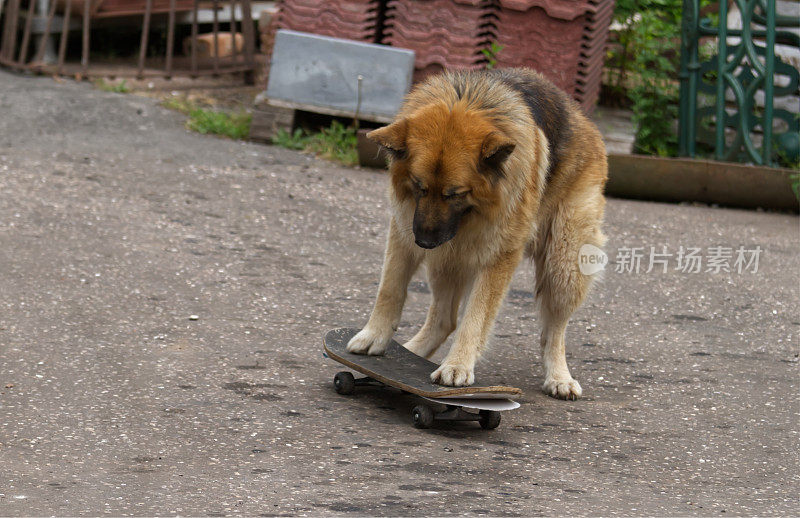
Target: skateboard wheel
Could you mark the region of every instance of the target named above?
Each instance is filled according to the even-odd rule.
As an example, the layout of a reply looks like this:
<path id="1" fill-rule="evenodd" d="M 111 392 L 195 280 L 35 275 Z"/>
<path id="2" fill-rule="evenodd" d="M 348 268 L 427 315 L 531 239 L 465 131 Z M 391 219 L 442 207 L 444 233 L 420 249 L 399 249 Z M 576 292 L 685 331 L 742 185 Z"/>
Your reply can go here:
<path id="1" fill-rule="evenodd" d="M 341 371 L 336 374 L 333 381 L 336 392 L 343 395 L 348 395 L 353 393 L 355 386 L 355 380 L 353 375 L 349 372 L 345 371 Z"/>
<path id="2" fill-rule="evenodd" d="M 434 415 L 432 409 L 426 405 L 417 405 L 412 410 L 412 415 L 413 425 L 417 428 L 422 429 L 426 429 L 432 426 L 434 419 Z"/>
<path id="3" fill-rule="evenodd" d="M 483 429 L 489 430 L 497 428 L 499 425 L 501 420 L 501 416 L 500 412 L 487 410 L 481 410 L 479 413 L 480 417 L 479 421 L 480 425 Z"/>

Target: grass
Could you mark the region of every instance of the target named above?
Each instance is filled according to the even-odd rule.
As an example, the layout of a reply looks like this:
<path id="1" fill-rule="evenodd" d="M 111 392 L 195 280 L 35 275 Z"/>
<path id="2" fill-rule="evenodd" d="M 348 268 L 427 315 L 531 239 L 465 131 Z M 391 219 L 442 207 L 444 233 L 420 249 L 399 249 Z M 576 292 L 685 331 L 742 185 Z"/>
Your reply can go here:
<path id="1" fill-rule="evenodd" d="M 798 201 L 800 201 L 800 173 L 791 173 L 790 176 L 790 184 L 793 191 Z"/>
<path id="2" fill-rule="evenodd" d="M 309 133 L 300 128 L 291 133 L 281 129 L 272 140 L 272 144 L 291 149 L 312 152 L 324 158 L 339 162 L 345 165 L 354 165 L 358 163 L 356 129 L 348 127 L 337 121 L 333 121 L 330 127 L 321 129 L 319 133 Z"/>
<path id="3" fill-rule="evenodd" d="M 203 134 L 214 134 L 224 136 L 233 139 L 243 139 L 248 137 L 250 129 L 252 115 L 243 111 L 232 113 L 196 108 L 189 113 L 189 119 L 186 123 L 186 127 L 191 130 Z"/>
<path id="4" fill-rule="evenodd" d="M 188 115 L 192 110 L 196 108 L 196 105 L 187 98 L 182 96 L 174 96 L 166 99 L 162 101 L 161 105 L 166 108 Z"/>
<path id="5" fill-rule="evenodd" d="M 131 93 L 131 88 L 127 84 L 126 80 L 116 83 L 108 83 L 105 79 L 99 78 L 94 83 L 95 87 L 103 91 L 117 93 Z"/>
<path id="6" fill-rule="evenodd" d="M 310 152 L 327 159 L 339 162 L 345 165 L 354 165 L 358 163 L 356 130 L 334 120 L 329 128 L 322 128 L 319 132 L 311 133 L 301 129 L 290 132 L 281 129 L 272 140 L 272 144 L 290 149 Z M 202 108 L 195 102 L 185 96 L 173 96 L 162 101 L 162 106 L 189 116 L 186 125 L 187 129 L 203 134 L 214 134 L 236 139 L 245 139 L 249 134 L 251 115 L 242 111 L 232 113 Z"/>
<path id="7" fill-rule="evenodd" d="M 248 138 L 252 116 L 248 112 L 240 111 L 231 113 L 223 111 L 201 108 L 187 98 L 178 96 L 169 98 L 162 102 L 162 106 L 183 113 L 189 117 L 185 125 L 187 129 L 203 134 L 213 134 L 235 139 L 243 139 Z"/>

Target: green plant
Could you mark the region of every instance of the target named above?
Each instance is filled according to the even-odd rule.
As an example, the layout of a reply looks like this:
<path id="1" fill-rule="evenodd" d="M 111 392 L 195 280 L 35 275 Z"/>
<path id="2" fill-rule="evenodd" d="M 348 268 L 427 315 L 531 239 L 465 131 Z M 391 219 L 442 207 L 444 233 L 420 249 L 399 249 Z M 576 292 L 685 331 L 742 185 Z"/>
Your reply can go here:
<path id="1" fill-rule="evenodd" d="M 252 118 L 251 114 L 243 111 L 229 112 L 202 108 L 185 96 L 173 96 L 162 101 L 161 106 L 188 115 L 188 119 L 185 124 L 187 129 L 203 134 L 213 134 L 235 139 L 243 139 L 248 137 Z"/>
<path id="2" fill-rule="evenodd" d="M 791 187 L 798 201 L 800 201 L 800 173 L 796 172 L 789 175 Z"/>
<path id="3" fill-rule="evenodd" d="M 249 134 L 252 115 L 243 111 L 232 113 L 210 110 L 199 108 L 195 108 L 189 112 L 189 118 L 186 123 L 186 127 L 191 130 L 203 134 L 214 134 L 236 139 L 241 139 L 246 138 Z"/>
<path id="4" fill-rule="evenodd" d="M 788 124 L 785 132 L 778 135 L 773 141 L 773 150 L 779 166 L 795 170 L 800 172 L 800 152 L 797 151 L 800 146 L 800 132 L 797 131 L 800 124 L 800 114 L 794 114 L 792 122 Z M 795 183 L 793 184 L 796 194 L 798 189 L 796 189 L 798 178 L 797 174 L 794 175 Z"/>
<path id="5" fill-rule="evenodd" d="M 188 115 L 193 110 L 198 107 L 185 96 L 174 96 L 168 98 L 161 102 L 161 105 L 169 109 Z"/>
<path id="6" fill-rule="evenodd" d="M 334 120 L 330 127 L 321 129 L 319 133 L 309 133 L 298 127 L 293 133 L 280 129 L 272 140 L 272 144 L 292 149 L 311 152 L 330 160 L 334 160 L 347 165 L 355 165 L 358 160 L 356 130 L 352 127 L 347 127 L 338 121 Z"/>
<path id="7" fill-rule="evenodd" d="M 325 158 L 335 160 L 347 165 L 355 165 L 358 159 L 357 154 L 357 144 L 356 129 L 345 126 L 337 121 L 333 121 L 330 127 L 321 129 L 321 132 L 312 136 L 309 145 L 309 149 L 313 152 Z"/>
<path id="8" fill-rule="evenodd" d="M 293 133 L 280 128 L 272 139 L 272 144 L 282 147 L 295 150 L 305 150 L 308 145 L 309 138 L 301 128 L 297 128 Z"/>
<path id="9" fill-rule="evenodd" d="M 630 104 L 636 129 L 635 152 L 665 156 L 675 154 L 677 147 L 676 123 L 679 88 L 677 73 L 680 55 L 682 0 L 617 0 L 613 18 L 618 28 L 615 32 L 616 45 L 611 45 L 607 60 L 608 74 L 605 83 L 607 94 L 612 102 L 619 104 Z M 701 0 L 701 8 L 709 6 L 713 0 Z"/>
<path id="10" fill-rule="evenodd" d="M 103 91 L 118 93 L 128 93 L 132 90 L 127 84 L 126 80 L 122 80 L 121 82 L 117 83 L 108 83 L 105 79 L 99 78 L 94 83 L 97 88 Z"/>
<path id="11" fill-rule="evenodd" d="M 606 58 L 606 66 L 609 71 L 605 86 L 610 92 L 614 104 L 624 104 L 623 100 L 627 99 L 627 82 L 631 73 L 632 41 L 632 31 L 637 11 L 636 7 L 637 3 L 632 0 L 617 0 L 613 17 L 613 21 L 619 29 L 614 32 L 616 45 L 610 45 Z"/>
<path id="12" fill-rule="evenodd" d="M 795 156 L 790 156 L 790 153 L 785 150 L 776 144 L 774 146 L 778 166 L 790 169 L 797 171 L 800 171 L 800 161 L 795 154 Z M 800 175 L 800 173 L 796 173 L 796 175 Z"/>
<path id="13" fill-rule="evenodd" d="M 665 156 L 674 155 L 677 150 L 677 137 L 674 125 L 678 112 L 679 88 L 677 80 L 678 55 L 680 28 L 680 2 L 672 0 L 651 0 L 651 9 L 642 11 L 633 27 L 631 35 L 631 44 L 636 50 L 633 61 L 637 76 L 627 93 L 632 102 L 633 120 L 636 127 L 635 150 L 641 153 Z"/>
<path id="14" fill-rule="evenodd" d="M 489 47 L 480 50 L 487 59 L 486 69 L 491 69 L 495 68 L 497 64 L 497 56 L 504 47 L 496 42 L 492 42 Z"/>

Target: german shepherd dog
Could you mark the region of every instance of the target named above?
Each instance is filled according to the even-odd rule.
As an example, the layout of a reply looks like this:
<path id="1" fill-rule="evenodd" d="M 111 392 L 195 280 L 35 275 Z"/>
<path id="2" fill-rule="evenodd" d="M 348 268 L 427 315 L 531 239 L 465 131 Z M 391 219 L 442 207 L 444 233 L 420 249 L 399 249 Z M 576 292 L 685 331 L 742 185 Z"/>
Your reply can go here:
<path id="1" fill-rule="evenodd" d="M 484 348 L 516 267 L 525 255 L 535 262 L 537 299 L 543 322 L 541 341 L 544 369 L 543 391 L 556 398 L 576 399 L 583 391 L 571 375 L 565 359 L 565 330 L 570 316 L 584 300 L 594 278 L 579 272 L 579 250 L 584 243 L 601 247 L 606 239 L 601 231 L 605 203 L 603 191 L 607 176 L 607 159 L 601 135 L 573 100 L 543 77 L 529 69 L 514 69 L 446 73 L 428 79 L 409 94 L 393 123 L 366 135 L 390 152 L 392 216 L 377 301 L 366 326 L 348 343 L 349 352 L 376 355 L 383 353 L 399 323 L 409 281 L 421 263 L 425 265 L 433 298 L 423 327 L 404 347 L 421 356 L 430 358 L 454 330 L 453 344 L 440 366 L 430 376 L 434 383 L 460 387 L 474 383 L 474 366 Z M 462 298 L 466 301 L 460 325 L 456 325 Z"/>

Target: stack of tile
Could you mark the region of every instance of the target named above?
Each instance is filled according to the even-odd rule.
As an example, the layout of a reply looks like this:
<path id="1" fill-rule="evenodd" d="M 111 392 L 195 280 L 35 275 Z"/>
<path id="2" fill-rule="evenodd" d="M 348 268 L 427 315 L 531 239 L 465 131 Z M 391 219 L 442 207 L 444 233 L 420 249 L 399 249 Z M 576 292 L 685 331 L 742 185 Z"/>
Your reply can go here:
<path id="1" fill-rule="evenodd" d="M 599 96 L 602 79 L 602 73 L 606 51 L 606 46 L 615 4 L 614 0 L 592 0 L 592 10 L 587 14 L 582 47 L 581 58 L 576 85 L 575 96 L 583 105 L 589 109 L 593 108 Z"/>
<path id="2" fill-rule="evenodd" d="M 372 43 L 378 43 L 380 36 L 380 0 L 327 0 L 323 2 L 316 0 L 283 0 L 280 4 L 278 14 L 275 21 L 276 29 L 288 29 L 339 38 L 348 39 Z"/>
<path id="3" fill-rule="evenodd" d="M 496 58 L 498 66 L 527 66 L 539 71 L 575 98 L 588 110 L 592 110 L 599 94 L 605 46 L 615 0 L 499 0 L 499 9 L 497 13 L 497 42 L 503 46 Z"/>
<path id="4" fill-rule="evenodd" d="M 415 51 L 415 82 L 444 69 L 484 69 L 489 61 L 482 51 L 497 43 L 501 48 L 493 58 L 497 67 L 525 66 L 538 70 L 579 101 L 587 111 L 591 111 L 599 95 L 606 41 L 615 0 L 325 0 L 281 0 L 278 12 L 264 36 L 264 48 L 269 54 L 275 30 L 283 28 L 327 36 L 389 45 Z"/>
<path id="5" fill-rule="evenodd" d="M 387 4 L 382 43 L 415 51 L 415 81 L 445 68 L 454 69 L 484 68 L 486 60 L 481 50 L 487 48 L 497 39 L 494 23 L 496 8 L 491 0 L 389 0 Z"/>

